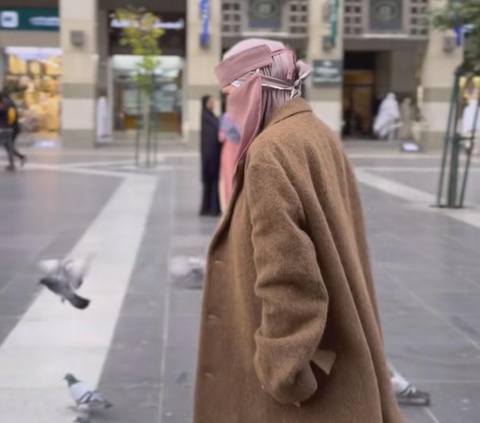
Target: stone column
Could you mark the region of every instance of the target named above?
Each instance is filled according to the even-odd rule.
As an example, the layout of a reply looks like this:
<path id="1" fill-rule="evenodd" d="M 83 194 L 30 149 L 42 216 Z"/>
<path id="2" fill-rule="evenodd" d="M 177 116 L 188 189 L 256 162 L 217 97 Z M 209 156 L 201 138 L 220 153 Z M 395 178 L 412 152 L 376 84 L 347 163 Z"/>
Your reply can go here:
<path id="1" fill-rule="evenodd" d="M 185 115 L 183 120 L 184 124 L 184 132 L 187 141 L 194 144 L 199 142 L 200 125 L 201 117 L 201 97 L 204 95 L 211 95 L 219 99 L 220 93 L 214 71 L 215 66 L 219 63 L 221 56 L 221 0 L 210 0 L 210 23 L 209 27 L 210 35 L 210 45 L 206 50 L 200 46 L 200 35 L 202 31 L 202 20 L 199 7 L 199 0 L 188 0 L 187 5 L 187 21 L 188 25 L 187 38 L 186 75 L 187 104 L 184 108 Z"/>
<path id="2" fill-rule="evenodd" d="M 449 33 L 436 30 L 431 27 L 429 41 L 426 51 L 422 71 L 423 101 L 421 105 L 423 114 L 426 121 L 426 126 L 422 138 L 425 148 L 430 149 L 437 149 L 441 148 L 446 130 L 454 78 L 455 69 L 463 62 L 463 48 L 457 48 L 450 52 L 444 52 L 444 39 Z M 436 8 L 442 6 L 442 3 L 446 1 L 430 0 L 431 6 Z"/>
<path id="3" fill-rule="evenodd" d="M 330 0 L 309 0 L 309 38 L 307 54 L 307 58 L 310 64 L 315 60 L 343 60 L 343 13 L 344 1 L 340 0 L 338 20 L 338 31 L 335 48 L 325 52 L 323 45 L 323 37 L 329 35 L 331 29 L 329 23 L 324 23 L 323 16 L 324 10 L 330 2 Z M 310 83 L 308 89 L 308 99 L 315 113 L 337 134 L 341 134 L 342 118 L 342 81 L 338 85 L 316 86 Z"/>
<path id="4" fill-rule="evenodd" d="M 63 51 L 62 104 L 61 138 L 64 146 L 75 148 L 92 148 L 95 144 L 95 119 L 98 64 L 97 5 L 97 0 L 60 0 L 61 34 L 61 47 Z"/>

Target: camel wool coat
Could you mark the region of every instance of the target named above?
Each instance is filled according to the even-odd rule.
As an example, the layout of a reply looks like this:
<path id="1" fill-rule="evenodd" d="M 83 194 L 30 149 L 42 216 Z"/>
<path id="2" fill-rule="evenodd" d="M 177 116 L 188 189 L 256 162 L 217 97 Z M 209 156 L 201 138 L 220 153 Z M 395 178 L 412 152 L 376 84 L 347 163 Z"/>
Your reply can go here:
<path id="1" fill-rule="evenodd" d="M 353 171 L 337 138 L 329 128 L 315 117 L 311 109 L 303 99 L 293 99 L 280 108 L 266 128 L 252 144 L 245 162 L 240 165 L 237 182 L 229 208 L 212 242 L 209 253 L 202 316 L 194 417 L 196 423 L 403 423 L 395 400 L 386 363 L 366 240 L 363 213 Z"/>

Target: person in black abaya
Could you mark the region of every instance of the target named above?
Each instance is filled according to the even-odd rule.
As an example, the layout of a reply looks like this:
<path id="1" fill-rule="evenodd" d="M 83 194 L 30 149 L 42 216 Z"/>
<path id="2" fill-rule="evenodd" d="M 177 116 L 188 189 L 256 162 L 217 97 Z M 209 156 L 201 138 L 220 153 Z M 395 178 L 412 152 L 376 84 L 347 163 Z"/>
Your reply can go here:
<path id="1" fill-rule="evenodd" d="M 201 216 L 219 216 L 221 213 L 219 193 L 219 182 L 221 151 L 222 145 L 219 141 L 219 120 L 214 113 L 215 101 L 213 97 L 209 96 L 203 96 L 202 101 L 201 143 L 202 176 L 203 190 L 202 204 L 200 214 Z"/>

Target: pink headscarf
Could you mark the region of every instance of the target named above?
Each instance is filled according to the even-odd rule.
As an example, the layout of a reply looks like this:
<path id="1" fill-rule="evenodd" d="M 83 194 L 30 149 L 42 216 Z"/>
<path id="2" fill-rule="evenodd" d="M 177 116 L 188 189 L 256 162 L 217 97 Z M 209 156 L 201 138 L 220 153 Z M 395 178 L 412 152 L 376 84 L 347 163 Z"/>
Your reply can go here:
<path id="1" fill-rule="evenodd" d="M 313 69 L 301 61 L 296 62 L 295 54 L 282 43 L 274 41 L 258 39 L 250 39 L 238 43 L 225 54 L 224 59 L 216 69 L 217 76 L 222 89 L 231 84 L 238 88 L 228 98 L 229 115 L 240 124 L 242 135 L 237 163 L 245 157 L 251 144 L 268 123 L 277 109 L 290 100 L 300 96 L 303 80 L 309 76 Z"/>

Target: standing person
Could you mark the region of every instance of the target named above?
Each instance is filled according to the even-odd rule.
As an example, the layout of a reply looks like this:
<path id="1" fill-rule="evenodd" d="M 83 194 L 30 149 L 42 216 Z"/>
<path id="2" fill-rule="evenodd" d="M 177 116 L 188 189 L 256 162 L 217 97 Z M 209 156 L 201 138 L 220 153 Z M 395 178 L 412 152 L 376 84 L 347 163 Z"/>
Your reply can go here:
<path id="1" fill-rule="evenodd" d="M 369 259 L 362 209 L 353 171 L 338 139 L 330 129 L 314 115 L 311 108 L 301 97 L 302 82 L 312 71 L 303 62 L 296 62 L 294 53 L 279 42 L 260 40 L 245 40 L 234 46 L 216 70 L 221 88 L 229 97 L 229 113 L 240 125 L 242 135 L 234 190 L 229 208 L 210 246 L 202 315 L 194 416 L 194 423 L 286 422 L 291 423 L 399 423 L 403 421 L 396 402 L 385 357 L 375 293 Z"/>
<path id="2" fill-rule="evenodd" d="M 214 98 L 210 96 L 203 96 L 202 101 L 201 141 L 202 178 L 203 186 L 203 194 L 200 215 L 205 216 L 218 216 L 221 214 L 219 194 L 219 185 L 221 146 L 218 138 L 219 132 L 219 119 L 214 115 L 215 102 Z"/>
<path id="3" fill-rule="evenodd" d="M 374 126 L 374 133 L 379 139 L 386 140 L 393 140 L 395 137 L 396 131 L 400 117 L 400 112 L 398 102 L 394 93 L 389 93 L 380 105 L 379 111 L 375 119 Z"/>
<path id="4" fill-rule="evenodd" d="M 9 106 L 10 114 L 10 124 L 13 131 L 12 140 L 12 150 L 15 157 L 19 159 L 22 168 L 27 161 L 27 157 L 24 154 L 20 153 L 16 147 L 16 143 L 19 133 L 20 135 L 20 131 L 19 116 L 18 109 L 14 101 L 9 97 L 7 97 L 7 101 Z"/>
<path id="5" fill-rule="evenodd" d="M 478 138 L 480 135 L 480 115 L 478 99 L 478 92 L 474 92 L 468 100 L 468 103 L 463 112 L 462 117 L 462 135 L 466 138 L 471 138 L 475 131 L 475 138 Z"/>
<path id="6" fill-rule="evenodd" d="M 222 116 L 220 128 L 219 139 L 223 144 L 221 160 L 221 170 L 220 174 L 221 184 L 223 191 L 223 198 L 226 206 L 229 203 L 233 188 L 233 182 L 236 165 L 240 148 L 240 134 L 236 122 L 231 118 L 227 112 Z"/>

